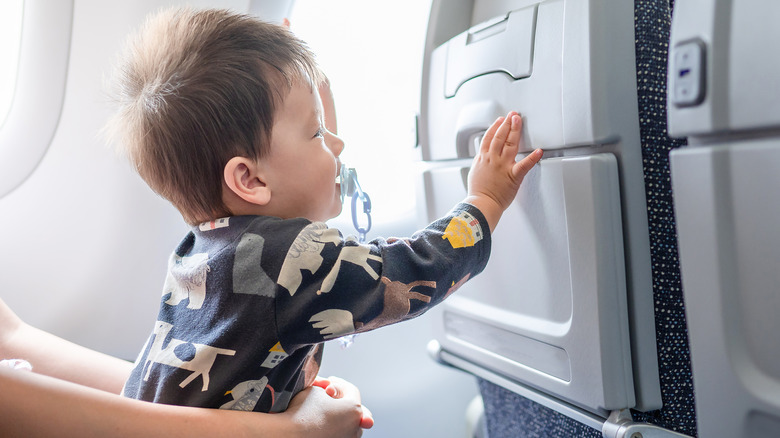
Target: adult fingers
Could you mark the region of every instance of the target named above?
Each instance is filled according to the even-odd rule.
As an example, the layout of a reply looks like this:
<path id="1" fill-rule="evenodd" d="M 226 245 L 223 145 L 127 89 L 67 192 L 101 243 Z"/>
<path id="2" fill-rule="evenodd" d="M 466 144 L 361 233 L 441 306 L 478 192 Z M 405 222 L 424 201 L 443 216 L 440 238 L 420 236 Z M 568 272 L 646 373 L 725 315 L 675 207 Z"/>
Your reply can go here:
<path id="1" fill-rule="evenodd" d="M 360 426 L 363 429 L 369 429 L 374 426 L 374 421 L 373 416 L 370 410 L 365 406 L 361 405 L 362 413 L 363 411 Z"/>

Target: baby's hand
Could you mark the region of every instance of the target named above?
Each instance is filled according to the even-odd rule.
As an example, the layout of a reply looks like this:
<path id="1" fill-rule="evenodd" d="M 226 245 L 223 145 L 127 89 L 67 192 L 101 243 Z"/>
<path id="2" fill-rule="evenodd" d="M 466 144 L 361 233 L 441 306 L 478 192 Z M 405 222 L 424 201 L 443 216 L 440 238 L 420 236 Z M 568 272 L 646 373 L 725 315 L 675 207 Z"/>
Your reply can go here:
<path id="1" fill-rule="evenodd" d="M 542 152 L 539 148 L 518 162 L 515 160 L 518 153 L 522 121 L 521 117 L 515 112 L 511 112 L 505 117 L 501 117 L 494 122 L 484 135 L 478 152 L 474 159 L 468 178 L 468 196 L 466 201 L 479 208 L 487 220 L 491 231 L 493 231 L 504 210 L 509 207 L 514 199 L 524 177 L 530 170 L 542 157 Z"/>

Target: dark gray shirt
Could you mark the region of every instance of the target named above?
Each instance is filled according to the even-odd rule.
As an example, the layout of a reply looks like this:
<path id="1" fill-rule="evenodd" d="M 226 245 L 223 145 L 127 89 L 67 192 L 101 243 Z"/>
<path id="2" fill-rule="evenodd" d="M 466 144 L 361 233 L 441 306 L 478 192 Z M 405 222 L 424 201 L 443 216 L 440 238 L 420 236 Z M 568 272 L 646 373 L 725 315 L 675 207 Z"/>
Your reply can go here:
<path id="1" fill-rule="evenodd" d="M 378 239 L 363 245 L 352 238 L 342 238 L 340 231 L 307 220 L 252 216 L 229 217 L 194 227 L 171 255 L 159 313 L 152 333 L 141 353 L 122 393 L 128 397 L 169 404 L 268 412 L 284 411 L 293 395 L 312 383 L 319 369 L 323 341 L 399 322 L 422 314 L 484 269 L 490 254 L 489 228 L 482 214 L 470 204 L 460 204 L 446 216 L 406 239 Z"/>

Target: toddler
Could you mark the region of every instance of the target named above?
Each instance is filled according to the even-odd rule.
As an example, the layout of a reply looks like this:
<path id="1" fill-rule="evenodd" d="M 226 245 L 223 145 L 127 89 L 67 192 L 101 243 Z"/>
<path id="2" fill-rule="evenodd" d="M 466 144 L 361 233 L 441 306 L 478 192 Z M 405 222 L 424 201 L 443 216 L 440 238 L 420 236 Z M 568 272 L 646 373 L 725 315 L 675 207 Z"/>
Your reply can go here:
<path id="1" fill-rule="evenodd" d="M 487 129 L 469 175 L 468 197 L 446 216 L 406 239 L 377 239 L 364 245 L 323 223 L 341 212 L 342 202 L 338 177 L 343 141 L 325 128 L 324 111 L 318 89 L 324 80 L 308 48 L 284 27 L 223 10 L 173 9 L 151 17 L 130 44 L 116 78 L 120 108 L 111 126 L 143 180 L 178 209 L 192 228 L 170 256 L 157 321 L 123 390 L 124 396 L 162 403 L 269 412 L 284 411 L 293 395 L 313 383 L 319 368 L 323 341 L 373 329 L 418 316 L 447 297 L 486 266 L 490 252 L 490 235 L 504 210 L 512 203 L 523 177 L 543 155 L 539 149 L 516 163 L 522 119 L 513 111 Z M 377 136 L 386 128 L 379 119 L 376 123 Z"/>

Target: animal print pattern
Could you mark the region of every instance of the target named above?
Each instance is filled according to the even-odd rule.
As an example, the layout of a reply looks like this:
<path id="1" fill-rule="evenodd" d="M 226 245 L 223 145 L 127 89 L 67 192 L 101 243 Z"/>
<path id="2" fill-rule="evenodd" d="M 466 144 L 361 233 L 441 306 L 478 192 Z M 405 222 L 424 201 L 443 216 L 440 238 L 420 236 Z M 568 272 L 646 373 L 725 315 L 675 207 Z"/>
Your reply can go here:
<path id="1" fill-rule="evenodd" d="M 284 411 L 291 397 L 311 383 L 319 369 L 323 342 L 343 336 L 375 329 L 419 316 L 484 269 L 490 252 L 490 240 L 484 218 L 477 208 L 463 203 L 445 217 L 407 239 L 378 239 L 363 245 L 351 237 L 343 238 L 340 232 L 321 223 L 254 216 L 224 218 L 194 227 L 171 256 L 159 312 L 152 332 L 122 393 L 126 396 L 156 402 L 227 409 L 272 412 Z"/>

